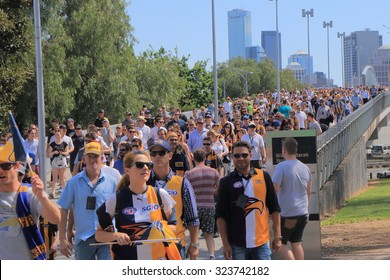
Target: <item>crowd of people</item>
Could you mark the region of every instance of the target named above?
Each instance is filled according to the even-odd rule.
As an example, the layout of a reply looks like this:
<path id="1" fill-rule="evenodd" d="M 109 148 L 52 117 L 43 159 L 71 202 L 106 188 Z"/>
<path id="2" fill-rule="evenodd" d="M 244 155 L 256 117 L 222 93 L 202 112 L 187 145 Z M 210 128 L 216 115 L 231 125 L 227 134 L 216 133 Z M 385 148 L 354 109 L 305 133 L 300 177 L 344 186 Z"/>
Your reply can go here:
<path id="1" fill-rule="evenodd" d="M 65 123 L 53 118 L 46 142 L 46 156 L 50 158 L 51 170 L 50 193 L 48 199 L 59 198 L 60 211 L 49 219 L 50 223 L 59 225 L 53 242 L 47 250 L 56 250 L 58 245 L 63 256 L 71 257 L 73 251 L 77 259 L 198 259 L 200 229 L 204 237 L 210 260 L 215 259 L 215 238 L 221 238 L 225 259 L 270 259 L 272 253 L 280 250 L 285 259 L 303 259 L 302 236 L 307 221 L 311 184 L 310 172 L 296 158 L 297 144 L 295 140 L 287 138 L 283 143 L 283 156 L 288 164 L 276 168 L 273 178 L 263 168 L 267 158 L 264 138 L 268 131 L 315 129 L 318 136 L 382 92 L 375 87 L 362 87 L 292 91 L 282 90 L 279 97 L 276 92 L 267 91 L 234 99 L 228 97 L 215 108 L 212 103 L 193 109 L 191 114 L 183 114 L 180 108 L 163 106 L 157 109 L 154 117 L 146 105 L 134 112 L 127 112 L 123 121 L 111 129 L 109 118 L 104 110 L 99 110 L 96 119 L 84 129 L 70 117 Z M 2 155 L 0 161 L 0 192 L 14 192 L 18 195 L 14 175 L 19 173 L 19 164 Z M 38 137 L 36 125 L 32 124 L 22 131 L 25 146 L 32 158 L 31 169 L 39 174 L 39 145 L 45 145 Z M 33 192 L 47 208 L 48 202 L 42 199 L 40 179 L 35 176 L 31 177 L 24 180 L 30 180 L 33 186 Z M 26 252 L 13 254 L 0 248 L 0 259 L 26 259 Z M 1 133 L 0 138 L 0 149 L 9 142 L 10 133 Z M 73 176 L 66 182 L 65 172 L 68 168 Z M 288 197 L 296 197 L 300 207 L 290 202 Z M 272 222 L 272 242 L 269 234 L 269 218 Z M 167 236 L 174 241 L 147 242 L 144 240 L 167 240 Z M 2 221 L 10 215 L 11 209 L 7 214 L 1 213 Z M 186 244 L 186 231 L 191 242 Z M 3 241 L 13 236 L 6 234 Z M 286 245 L 291 242 L 292 252 Z"/>

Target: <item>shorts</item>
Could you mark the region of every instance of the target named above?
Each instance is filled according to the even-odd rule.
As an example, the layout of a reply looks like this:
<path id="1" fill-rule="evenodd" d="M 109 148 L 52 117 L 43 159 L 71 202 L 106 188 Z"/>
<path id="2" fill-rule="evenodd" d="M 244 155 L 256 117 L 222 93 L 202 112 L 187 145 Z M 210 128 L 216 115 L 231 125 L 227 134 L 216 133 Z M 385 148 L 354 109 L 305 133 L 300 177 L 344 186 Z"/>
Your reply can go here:
<path id="1" fill-rule="evenodd" d="M 213 234 L 214 233 L 215 215 L 215 209 L 205 208 L 197 208 L 200 224 L 199 228 L 201 229 L 203 233 L 209 234 Z"/>
<path id="2" fill-rule="evenodd" d="M 287 244 L 288 242 L 295 243 L 301 242 L 304 240 L 302 239 L 304 230 L 309 218 L 309 214 L 305 214 L 305 215 L 290 217 L 281 217 L 281 228 L 282 240 L 282 244 Z"/>

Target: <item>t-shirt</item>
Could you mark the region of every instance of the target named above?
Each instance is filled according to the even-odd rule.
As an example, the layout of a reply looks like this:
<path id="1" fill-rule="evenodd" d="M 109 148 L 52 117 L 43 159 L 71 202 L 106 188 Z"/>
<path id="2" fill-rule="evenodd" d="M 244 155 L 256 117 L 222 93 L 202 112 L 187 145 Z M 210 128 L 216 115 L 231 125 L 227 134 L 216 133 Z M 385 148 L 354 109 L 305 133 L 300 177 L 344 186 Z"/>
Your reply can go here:
<path id="1" fill-rule="evenodd" d="M 311 179 L 311 173 L 309 168 L 299 160 L 286 160 L 277 165 L 273 173 L 272 181 L 280 186 L 279 190 L 277 195 L 281 209 L 281 217 L 290 217 L 308 214 L 307 186 Z"/>
<path id="2" fill-rule="evenodd" d="M 0 260 L 32 260 L 32 256 L 17 217 L 16 210 L 17 192 L 0 192 Z M 37 223 L 39 215 L 41 211 L 41 206 L 38 200 L 29 187 L 28 194 L 30 206 L 30 210 L 35 222 Z"/>

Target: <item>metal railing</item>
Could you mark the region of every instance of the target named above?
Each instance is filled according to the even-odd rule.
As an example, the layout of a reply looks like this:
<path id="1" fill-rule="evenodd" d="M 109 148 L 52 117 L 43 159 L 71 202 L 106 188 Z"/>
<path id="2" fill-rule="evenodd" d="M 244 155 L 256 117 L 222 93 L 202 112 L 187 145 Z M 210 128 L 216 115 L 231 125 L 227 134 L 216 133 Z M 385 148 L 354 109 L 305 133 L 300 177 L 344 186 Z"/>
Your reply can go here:
<path id="1" fill-rule="evenodd" d="M 318 185 L 320 189 L 333 173 L 359 139 L 361 138 L 368 129 L 374 120 L 385 110 L 389 108 L 390 104 L 390 91 L 379 95 L 357 110 L 343 119 L 343 120 L 336 125 L 317 137 L 317 155 L 318 177 Z"/>

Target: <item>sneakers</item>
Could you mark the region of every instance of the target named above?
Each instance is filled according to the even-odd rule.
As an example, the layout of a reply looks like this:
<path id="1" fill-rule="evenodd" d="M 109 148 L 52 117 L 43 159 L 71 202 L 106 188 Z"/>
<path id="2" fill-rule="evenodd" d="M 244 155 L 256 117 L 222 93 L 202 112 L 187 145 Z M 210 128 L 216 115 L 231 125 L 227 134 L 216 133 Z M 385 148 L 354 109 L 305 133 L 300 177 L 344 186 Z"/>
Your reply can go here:
<path id="1" fill-rule="evenodd" d="M 213 255 L 209 256 L 209 260 L 215 260 L 215 256 L 211 256 Z"/>

